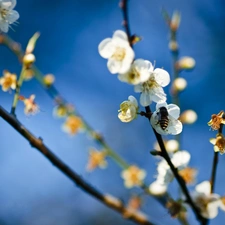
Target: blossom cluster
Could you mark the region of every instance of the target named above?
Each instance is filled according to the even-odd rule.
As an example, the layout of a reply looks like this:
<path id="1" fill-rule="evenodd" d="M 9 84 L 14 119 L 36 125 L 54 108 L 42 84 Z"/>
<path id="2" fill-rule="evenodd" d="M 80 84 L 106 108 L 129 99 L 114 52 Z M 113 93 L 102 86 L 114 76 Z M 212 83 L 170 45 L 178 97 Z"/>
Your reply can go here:
<path id="1" fill-rule="evenodd" d="M 150 61 L 142 59 L 135 59 L 135 54 L 128 40 L 128 38 L 125 32 L 117 29 L 111 38 L 106 38 L 99 44 L 98 48 L 100 55 L 104 58 L 108 59 L 107 67 L 112 74 L 118 74 L 118 79 L 129 84 L 134 85 L 134 92 L 141 93 L 140 98 L 140 103 L 143 107 L 147 107 L 153 102 L 157 103 L 156 110 L 153 114 L 151 121 L 153 128 L 160 134 L 166 135 L 171 134 L 175 135 L 180 133 L 182 130 L 182 123 L 178 120 L 180 111 L 179 107 L 173 104 L 167 105 L 166 101 L 167 99 L 163 87 L 167 86 L 170 82 L 170 75 L 166 70 L 154 67 Z M 125 101 L 121 104 L 118 117 L 123 122 L 129 122 L 136 118 L 138 111 L 138 106 L 136 98 L 133 96 L 129 96 L 128 101 Z M 165 109 L 165 114 L 161 114 L 161 108 Z"/>

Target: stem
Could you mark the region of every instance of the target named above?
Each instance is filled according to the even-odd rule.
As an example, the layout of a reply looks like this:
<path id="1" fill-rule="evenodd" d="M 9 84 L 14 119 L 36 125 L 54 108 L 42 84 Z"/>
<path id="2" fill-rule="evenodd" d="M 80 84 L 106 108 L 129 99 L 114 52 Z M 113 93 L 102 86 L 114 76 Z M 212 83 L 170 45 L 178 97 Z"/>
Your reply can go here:
<path id="1" fill-rule="evenodd" d="M 24 73 L 26 69 L 25 66 L 23 66 L 21 71 L 19 79 L 16 87 L 16 91 L 15 93 L 13 102 L 11 110 L 11 114 L 15 116 L 15 112 L 18 101 L 19 100 L 20 90 L 24 80 Z"/>
<path id="2" fill-rule="evenodd" d="M 120 5 L 122 10 L 123 16 L 123 25 L 125 29 L 126 33 L 127 34 L 130 45 L 132 48 L 132 40 L 131 33 L 129 25 L 128 10 L 128 0 L 121 0 L 121 1 Z"/>
<path id="3" fill-rule="evenodd" d="M 219 158 L 219 152 L 214 152 L 214 157 L 212 167 L 211 180 L 210 178 L 211 188 L 211 193 L 215 192 L 214 191 L 216 178 L 216 174 Z M 219 130 L 218 129 L 218 134 L 222 134 L 223 128 L 223 124 L 221 124 Z M 224 116 L 223 117 L 224 119 Z"/>
<path id="4" fill-rule="evenodd" d="M 129 210 L 123 205 L 122 201 L 114 197 L 109 197 L 109 195 L 102 194 L 101 192 L 92 186 L 88 183 L 80 176 L 67 165 L 59 158 L 44 144 L 42 139 L 36 137 L 27 129 L 13 116 L 8 113 L 5 109 L 0 106 L 0 116 L 6 121 L 31 144 L 31 146 L 35 148 L 45 157 L 57 168 L 66 176 L 74 182 L 78 186 L 83 190 L 110 208 L 111 208 L 123 215 Z M 141 215 L 140 213 L 134 212 L 128 219 L 133 221 L 138 224 L 147 225 L 155 225 L 150 222 L 147 218 Z"/>

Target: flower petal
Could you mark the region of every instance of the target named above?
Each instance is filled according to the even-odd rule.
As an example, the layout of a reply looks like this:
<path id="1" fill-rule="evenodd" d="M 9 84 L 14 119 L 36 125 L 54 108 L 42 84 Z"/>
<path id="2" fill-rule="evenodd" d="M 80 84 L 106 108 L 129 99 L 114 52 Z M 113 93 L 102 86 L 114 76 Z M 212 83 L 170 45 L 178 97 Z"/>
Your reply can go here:
<path id="1" fill-rule="evenodd" d="M 137 107 L 138 107 L 138 103 L 136 98 L 135 97 L 131 95 L 131 96 L 128 97 L 128 101 L 129 100 Z"/>
<path id="2" fill-rule="evenodd" d="M 112 59 L 109 59 L 107 63 L 107 66 L 109 70 L 112 74 L 115 74 L 119 72 L 121 67 L 121 62 L 120 61 L 116 61 Z"/>
<path id="3" fill-rule="evenodd" d="M 157 180 L 155 181 L 149 186 L 149 190 L 152 195 L 156 195 L 156 196 L 165 194 L 167 190 L 167 186 L 165 185 L 160 184 Z"/>
<path id="4" fill-rule="evenodd" d="M 115 31 L 113 35 L 113 39 L 120 39 L 126 41 L 128 41 L 127 35 L 124 31 L 120 30 L 116 30 L 118 31 Z"/>
<path id="5" fill-rule="evenodd" d="M 162 69 L 157 68 L 157 69 L 154 70 L 155 79 L 158 84 L 163 87 L 167 86 L 170 82 L 170 77 L 168 72 Z"/>
<path id="6" fill-rule="evenodd" d="M 182 132 L 183 127 L 182 123 L 178 120 L 173 120 L 171 118 L 168 126 L 168 134 L 176 135 Z"/>
<path id="7" fill-rule="evenodd" d="M 169 115 L 173 117 L 174 119 L 178 119 L 180 114 L 180 109 L 177 105 L 173 104 L 169 104 L 168 107 L 168 111 Z"/>
<path id="8" fill-rule="evenodd" d="M 7 19 L 9 23 L 10 24 L 14 23 L 19 17 L 19 13 L 17 11 L 13 10 L 9 13 L 11 14 L 8 14 Z"/>
<path id="9" fill-rule="evenodd" d="M 140 98 L 140 104 L 145 107 L 150 105 L 151 103 L 152 102 L 151 97 L 149 94 L 149 92 L 142 92 Z"/>
<path id="10" fill-rule="evenodd" d="M 209 181 L 203 181 L 203 182 L 197 185 L 196 185 L 195 189 L 198 193 L 202 193 L 206 195 L 209 195 L 211 190 L 211 185 Z"/>
<path id="11" fill-rule="evenodd" d="M 111 57 L 115 50 L 115 46 L 113 44 L 111 40 L 112 40 L 111 38 L 107 38 L 105 39 L 99 44 L 98 49 L 99 53 L 103 58 L 107 58 Z"/>

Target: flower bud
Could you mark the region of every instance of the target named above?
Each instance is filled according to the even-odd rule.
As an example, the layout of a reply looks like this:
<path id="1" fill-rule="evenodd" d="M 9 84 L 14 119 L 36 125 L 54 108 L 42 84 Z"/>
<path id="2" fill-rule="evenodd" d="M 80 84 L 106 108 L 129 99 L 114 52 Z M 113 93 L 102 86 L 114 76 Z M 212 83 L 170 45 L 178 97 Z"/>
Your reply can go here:
<path id="1" fill-rule="evenodd" d="M 187 110 L 185 111 L 181 114 L 180 118 L 179 118 L 182 123 L 191 124 L 193 124 L 197 119 L 197 115 L 195 111 L 191 110 Z"/>
<path id="2" fill-rule="evenodd" d="M 166 141 L 165 146 L 167 151 L 172 153 L 173 152 L 177 151 L 179 149 L 179 145 L 178 141 L 171 139 L 173 140 L 170 140 Z"/>
<path id="3" fill-rule="evenodd" d="M 170 27 L 172 31 L 176 31 L 179 27 L 181 19 L 181 15 L 180 12 L 176 11 L 173 12 L 175 13 L 173 13 L 170 25 Z"/>
<path id="4" fill-rule="evenodd" d="M 194 68 L 196 63 L 194 59 L 194 58 L 186 56 L 181 58 L 180 58 L 178 62 L 177 63 L 178 68 L 181 70 L 190 70 Z"/>
<path id="5" fill-rule="evenodd" d="M 169 46 L 168 46 L 171 51 L 178 51 L 178 49 L 179 47 L 177 42 L 175 41 L 170 41 L 169 44 Z"/>
<path id="6" fill-rule="evenodd" d="M 54 75 L 52 74 L 47 74 L 43 79 L 45 85 L 49 87 L 50 86 L 54 83 L 55 79 Z"/>
<path id="7" fill-rule="evenodd" d="M 187 81 L 183 78 L 176 78 L 173 83 L 172 88 L 172 94 L 174 94 L 178 92 L 182 91 L 186 88 L 187 84 Z"/>
<path id="8" fill-rule="evenodd" d="M 26 67 L 29 68 L 31 65 L 32 64 L 34 63 L 36 59 L 34 55 L 35 54 L 29 53 L 31 54 L 26 54 L 23 59 L 23 62 Z"/>

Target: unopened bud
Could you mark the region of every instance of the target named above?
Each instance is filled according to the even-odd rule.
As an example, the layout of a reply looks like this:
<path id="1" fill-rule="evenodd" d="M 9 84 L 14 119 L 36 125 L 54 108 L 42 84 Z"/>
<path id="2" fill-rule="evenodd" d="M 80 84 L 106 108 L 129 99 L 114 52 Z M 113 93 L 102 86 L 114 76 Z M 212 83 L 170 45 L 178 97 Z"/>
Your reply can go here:
<path id="1" fill-rule="evenodd" d="M 177 63 L 178 68 L 181 70 L 190 70 L 194 68 L 196 63 L 195 62 L 194 58 L 190 57 L 182 57 Z"/>
<path id="2" fill-rule="evenodd" d="M 168 140 L 167 142 L 166 140 L 165 146 L 167 151 L 172 153 L 173 152 L 177 151 L 179 149 L 179 145 L 178 141 L 174 140 Z"/>
<path id="3" fill-rule="evenodd" d="M 50 86 L 54 83 L 55 79 L 54 75 L 52 74 L 47 74 L 43 79 L 43 80 L 45 84 L 45 85 L 49 87 Z"/>
<path id="4" fill-rule="evenodd" d="M 176 93 L 182 91 L 186 88 L 187 84 L 187 81 L 183 78 L 176 78 L 173 83 L 172 88 L 172 93 Z"/>
<path id="5" fill-rule="evenodd" d="M 181 15 L 180 12 L 176 11 L 173 12 L 175 13 L 173 13 L 170 25 L 170 27 L 172 31 L 176 31 L 179 27 L 181 19 Z"/>
<path id="6" fill-rule="evenodd" d="M 169 44 L 169 46 L 168 46 L 171 51 L 177 51 L 179 46 L 178 47 L 178 43 L 175 41 L 170 41 Z"/>
<path id="7" fill-rule="evenodd" d="M 197 119 L 197 115 L 195 111 L 191 110 L 187 110 L 185 111 L 181 114 L 181 115 L 179 119 L 182 123 L 191 124 L 193 124 Z"/>
<path id="8" fill-rule="evenodd" d="M 34 63 L 36 59 L 34 55 L 31 53 L 30 54 L 26 54 L 23 59 L 23 62 L 26 67 L 29 68 L 31 65 L 32 64 Z"/>

